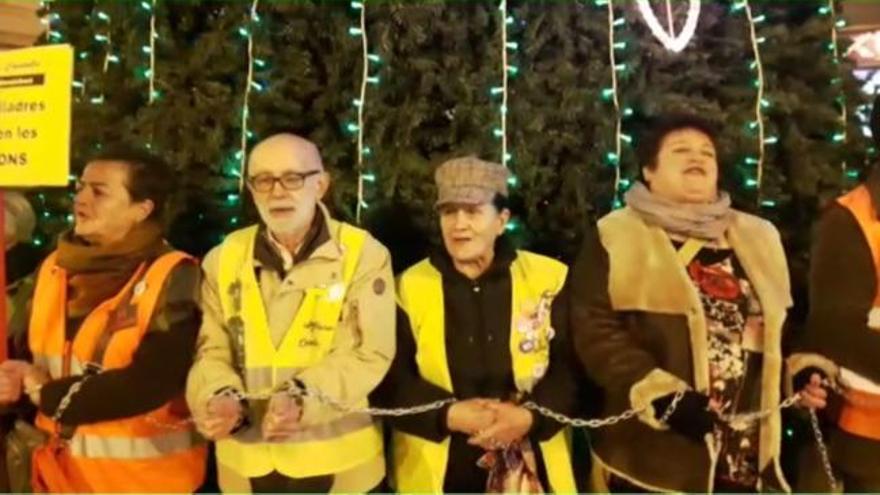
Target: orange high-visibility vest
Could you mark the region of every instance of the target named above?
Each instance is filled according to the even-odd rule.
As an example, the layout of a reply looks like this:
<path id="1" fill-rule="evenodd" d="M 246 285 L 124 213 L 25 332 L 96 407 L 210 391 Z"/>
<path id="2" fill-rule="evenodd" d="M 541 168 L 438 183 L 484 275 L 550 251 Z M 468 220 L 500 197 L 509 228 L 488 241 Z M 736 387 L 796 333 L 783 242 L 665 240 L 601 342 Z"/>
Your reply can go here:
<path id="1" fill-rule="evenodd" d="M 35 455 L 35 476 L 43 469 L 55 471 L 58 466 L 75 482 L 74 490 L 85 492 L 194 492 L 204 480 L 206 453 L 205 445 L 189 422 L 181 421 L 189 415 L 181 396 L 148 413 L 122 419 L 79 425 L 66 443 L 63 454 L 56 457 L 57 465 Z M 104 370 L 120 369 L 128 366 L 147 330 L 166 281 L 175 266 L 182 262 L 194 262 L 192 258 L 181 252 L 173 252 L 163 255 L 150 265 L 142 264 L 120 293 L 96 307 L 84 320 L 72 343 L 66 337 L 67 273 L 56 264 L 57 252 L 51 255 L 40 269 L 35 290 L 28 338 L 35 364 L 45 368 L 53 379 L 83 374 L 90 362 Z M 56 435 L 62 427 L 46 415 L 38 414 L 35 424 L 43 431 Z M 123 322 L 122 327 L 107 334 L 106 327 L 111 316 Z M 45 478 L 51 478 L 56 474 L 47 472 Z"/>
<path id="2" fill-rule="evenodd" d="M 857 390 L 849 390 L 844 394 L 845 398 L 838 423 L 840 428 L 855 435 L 880 441 L 880 395 L 873 394 Z M 878 284 L 878 289 L 873 302 L 873 308 L 880 308 L 880 221 L 872 201 L 870 192 L 865 185 L 861 185 L 849 193 L 839 198 L 838 202 L 852 213 L 860 227 L 871 252 Z"/>

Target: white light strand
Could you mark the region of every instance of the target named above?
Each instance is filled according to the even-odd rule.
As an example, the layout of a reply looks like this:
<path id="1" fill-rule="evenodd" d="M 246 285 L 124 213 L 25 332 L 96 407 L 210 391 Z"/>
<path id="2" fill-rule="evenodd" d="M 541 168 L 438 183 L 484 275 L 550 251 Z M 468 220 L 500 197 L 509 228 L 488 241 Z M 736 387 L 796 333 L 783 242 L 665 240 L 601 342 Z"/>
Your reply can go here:
<path id="1" fill-rule="evenodd" d="M 53 28 L 53 24 L 60 20 L 60 14 L 56 12 L 51 11 L 52 0 L 44 0 L 40 2 L 40 7 L 46 10 L 45 14 L 41 19 L 41 24 L 46 28 L 46 40 L 49 44 L 63 42 L 63 36 L 60 31 Z M 85 95 L 86 89 L 85 81 L 81 81 L 74 79 L 72 85 L 75 89 L 79 90 L 79 95 L 76 96 L 76 102 L 80 101 L 81 97 Z"/>
<path id="2" fill-rule="evenodd" d="M 102 71 L 105 75 L 108 70 L 112 55 L 112 49 L 113 45 L 111 24 L 111 20 L 110 16 L 103 12 L 98 10 L 95 15 L 100 21 L 106 22 L 106 31 L 104 35 L 96 34 L 95 39 L 105 45 L 104 57 L 102 64 Z M 91 98 L 91 104 L 103 104 L 105 101 L 105 95 L 102 88 L 100 96 Z"/>
<path id="3" fill-rule="evenodd" d="M 611 160 L 615 168 L 613 206 L 619 206 L 619 190 L 621 181 L 622 125 L 622 117 L 618 92 L 619 88 L 617 70 L 615 39 L 615 20 L 613 0 L 608 0 L 606 7 L 608 19 L 608 48 L 612 87 L 612 100 L 615 112 L 615 149 L 614 154 Z"/>
<path id="4" fill-rule="evenodd" d="M 155 40 L 157 36 L 156 29 L 156 8 L 157 0 L 151 0 L 150 18 L 149 53 L 150 58 L 149 71 L 149 88 L 148 103 L 151 105 L 156 98 L 157 94 L 155 90 L 155 65 L 156 59 Z"/>
<path id="5" fill-rule="evenodd" d="M 112 51 L 112 42 L 111 27 L 108 20 L 106 39 L 107 39 L 106 44 L 107 45 L 103 62 L 103 72 L 106 74 L 109 68 L 109 64 L 114 57 Z"/>
<path id="6" fill-rule="evenodd" d="M 45 9 L 45 13 L 41 20 L 41 24 L 45 26 L 46 32 L 45 37 L 47 42 L 50 43 L 54 42 L 57 35 L 53 29 L 52 21 L 55 15 L 51 10 L 51 0 L 41 1 L 40 6 Z"/>
<path id="7" fill-rule="evenodd" d="M 667 9 L 669 32 L 665 31 L 658 20 L 653 10 L 649 0 L 637 0 L 637 7 L 642 16 L 652 33 L 663 45 L 668 50 L 675 52 L 680 52 L 684 50 L 695 34 L 700 14 L 702 0 L 689 0 L 689 6 L 686 20 L 681 33 L 675 35 L 672 13 L 671 1 L 667 0 Z"/>
<path id="8" fill-rule="evenodd" d="M 250 22 L 247 28 L 245 29 L 247 41 L 248 64 L 247 77 L 245 83 L 245 90 L 241 113 L 241 128 L 239 158 L 240 167 L 239 170 L 239 184 L 238 189 L 240 194 L 243 190 L 245 177 L 245 168 L 247 153 L 248 124 L 249 112 L 249 101 L 254 75 L 254 48 L 252 26 L 259 18 L 257 11 L 260 0 L 253 0 L 250 9 Z"/>
<path id="9" fill-rule="evenodd" d="M 359 98 L 356 103 L 357 111 L 357 154 L 358 184 L 356 214 L 356 224 L 361 224 L 362 211 L 369 206 L 365 199 L 364 148 L 364 111 L 366 104 L 366 93 L 370 70 L 370 64 L 368 37 L 366 29 L 366 8 L 367 0 L 363 0 L 351 4 L 360 11 L 359 21 L 362 50 L 362 77 Z"/>
<path id="10" fill-rule="evenodd" d="M 509 160 L 507 130 L 507 114 L 509 79 L 508 42 L 508 34 L 507 29 L 508 23 L 507 4 L 507 0 L 500 0 L 499 9 L 501 20 L 502 83 L 500 115 L 501 129 L 500 135 L 501 141 L 501 163 L 506 166 Z"/>
<path id="11" fill-rule="evenodd" d="M 828 8 L 831 19 L 832 26 L 831 33 L 831 45 L 836 69 L 838 68 L 838 64 L 840 57 L 840 52 L 838 44 L 838 29 L 836 17 L 836 9 L 835 0 L 828 0 Z M 845 143 L 848 137 L 847 126 L 848 113 L 843 90 L 841 90 L 840 101 L 841 113 L 840 120 L 842 130 L 839 135 L 841 139 L 837 139 L 838 134 L 835 133 L 834 142 Z M 848 166 L 845 160 L 841 162 L 841 172 L 846 176 Z"/>
<path id="12" fill-rule="evenodd" d="M 763 176 L 763 166 L 765 158 L 765 128 L 763 110 L 765 103 L 764 97 L 765 91 L 765 79 L 761 56 L 755 23 L 749 0 L 743 0 L 740 5 L 745 11 L 749 24 L 751 41 L 757 74 L 757 95 L 755 108 L 755 112 L 758 134 L 759 155 L 757 161 L 756 167 L 755 186 L 757 187 L 759 199 Z"/>

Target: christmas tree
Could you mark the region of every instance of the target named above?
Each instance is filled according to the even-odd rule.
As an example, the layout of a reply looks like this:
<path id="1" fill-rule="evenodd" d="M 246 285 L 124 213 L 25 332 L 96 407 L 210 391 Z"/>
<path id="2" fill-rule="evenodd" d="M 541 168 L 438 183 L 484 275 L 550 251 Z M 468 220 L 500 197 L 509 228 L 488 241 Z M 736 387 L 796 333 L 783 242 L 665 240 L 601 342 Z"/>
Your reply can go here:
<path id="1" fill-rule="evenodd" d="M 703 1 L 692 39 L 673 51 L 660 42 L 637 3 L 629 0 L 547 1 L 277 1 L 221 2 L 202 0 L 84 1 L 46 3 L 43 13 L 49 27 L 44 43 L 71 43 L 77 50 L 72 152 L 74 175 L 100 147 L 122 142 L 151 149 L 175 166 L 169 185 L 177 191 L 168 238 L 178 247 L 201 256 L 227 233 L 256 219 L 239 177 L 249 147 L 278 130 L 295 132 L 316 141 L 335 183 L 326 202 L 339 218 L 362 223 L 391 249 L 397 271 L 420 259 L 437 240 L 432 168 L 446 158 L 467 153 L 506 163 L 515 174 L 511 182 L 515 219 L 509 234 L 522 246 L 570 261 L 583 232 L 595 218 L 620 205 L 626 189 L 640 177 L 634 149 L 652 118 L 666 112 L 696 112 L 721 124 L 720 148 L 725 188 L 732 193 L 737 207 L 771 219 L 782 232 L 791 267 L 795 300 L 804 301 L 811 228 L 823 204 L 858 182 L 872 154 L 859 128 L 868 110 L 844 57 L 834 0 L 786 2 Z M 57 234 L 70 226 L 71 188 L 32 191 L 32 198 L 41 219 L 36 243 L 48 248 Z M 674 2 L 671 30 L 686 39 L 690 2 Z M 668 25 L 664 2 L 650 2 L 662 28 Z M 806 439 L 807 428 L 792 422 L 786 438 Z"/>
<path id="2" fill-rule="evenodd" d="M 668 51 L 653 35 L 635 2 L 581 1 L 507 1 L 448 2 L 263 1 L 259 2 L 157 1 L 121 2 L 116 1 L 49 2 L 44 12 L 51 26 L 45 41 L 73 43 L 77 50 L 73 144 L 74 171 L 100 146 L 122 141 L 146 147 L 170 160 L 177 172 L 168 182 L 178 190 L 169 237 L 179 246 L 201 255 L 227 232 L 255 219 L 238 178 L 248 146 L 280 129 L 299 133 L 317 142 L 335 182 L 327 204 L 343 219 L 355 221 L 360 202 L 361 221 L 393 250 L 397 270 L 419 258 L 436 238 L 432 167 L 447 157 L 471 153 L 501 162 L 500 122 L 503 117 L 516 218 L 510 234 L 522 245 L 566 260 L 576 251 L 581 234 L 593 218 L 619 205 L 624 192 L 640 175 L 633 150 L 643 129 L 656 114 L 689 111 L 711 118 L 723 126 L 720 143 L 727 187 L 739 207 L 775 221 L 792 255 L 793 273 L 805 274 L 810 228 L 822 203 L 854 184 L 866 162 L 866 144 L 858 128 L 857 109 L 864 111 L 856 83 L 833 37 L 839 22 L 829 1 L 763 2 L 722 1 L 703 4 L 693 39 L 679 52 Z M 47 243 L 69 224 L 70 191 L 44 190 L 33 196 L 43 218 L 38 242 Z M 683 32 L 688 2 L 675 2 L 674 31 Z M 362 165 L 358 167 L 357 133 L 363 136 Z M 368 58 L 364 58 L 363 35 L 368 41 Z M 504 67 L 510 79 L 501 87 Z"/>

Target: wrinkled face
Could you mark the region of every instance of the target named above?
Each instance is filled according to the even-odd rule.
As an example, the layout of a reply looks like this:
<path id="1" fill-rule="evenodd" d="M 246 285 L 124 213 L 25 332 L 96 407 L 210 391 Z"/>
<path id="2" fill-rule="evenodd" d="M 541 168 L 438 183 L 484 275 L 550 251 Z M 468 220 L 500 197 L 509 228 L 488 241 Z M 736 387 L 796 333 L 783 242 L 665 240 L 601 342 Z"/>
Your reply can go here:
<path id="1" fill-rule="evenodd" d="M 95 245 L 105 245 L 123 239 L 138 224 L 147 219 L 154 209 L 152 200 L 133 201 L 128 190 L 129 166 L 126 162 L 112 161 L 94 161 L 87 165 L 79 181 L 74 201 L 74 234 Z"/>
<path id="2" fill-rule="evenodd" d="M 308 160 L 301 159 L 297 153 L 282 143 L 268 143 L 255 148 L 250 158 L 248 184 L 258 211 L 262 219 L 273 233 L 282 234 L 301 232 L 311 225 L 318 203 L 329 187 L 329 178 L 320 165 Z"/>
<path id="3" fill-rule="evenodd" d="M 715 147 L 710 137 L 699 130 L 687 128 L 671 132 L 664 137 L 653 168 L 647 167 L 643 169 L 644 176 L 654 194 L 666 199 L 682 203 L 704 203 L 716 201 L 718 194 L 718 167 Z"/>
<path id="4" fill-rule="evenodd" d="M 440 223 L 444 244 L 451 258 L 457 262 L 462 263 L 472 262 L 485 257 L 493 252 L 496 239 L 503 234 L 510 215 L 509 210 L 505 209 L 499 212 L 491 203 L 470 204 L 448 203 L 438 207 L 440 218 Z"/>

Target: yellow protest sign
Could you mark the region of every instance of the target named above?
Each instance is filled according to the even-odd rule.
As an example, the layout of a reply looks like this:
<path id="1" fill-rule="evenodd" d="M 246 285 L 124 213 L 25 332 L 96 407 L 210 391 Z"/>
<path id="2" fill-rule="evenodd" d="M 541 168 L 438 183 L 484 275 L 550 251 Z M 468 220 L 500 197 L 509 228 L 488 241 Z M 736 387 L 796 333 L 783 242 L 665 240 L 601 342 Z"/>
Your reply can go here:
<path id="1" fill-rule="evenodd" d="M 64 186 L 68 184 L 69 170 L 72 77 L 73 73 L 73 48 L 69 45 L 52 45 L 0 52 L 0 187 Z"/>

